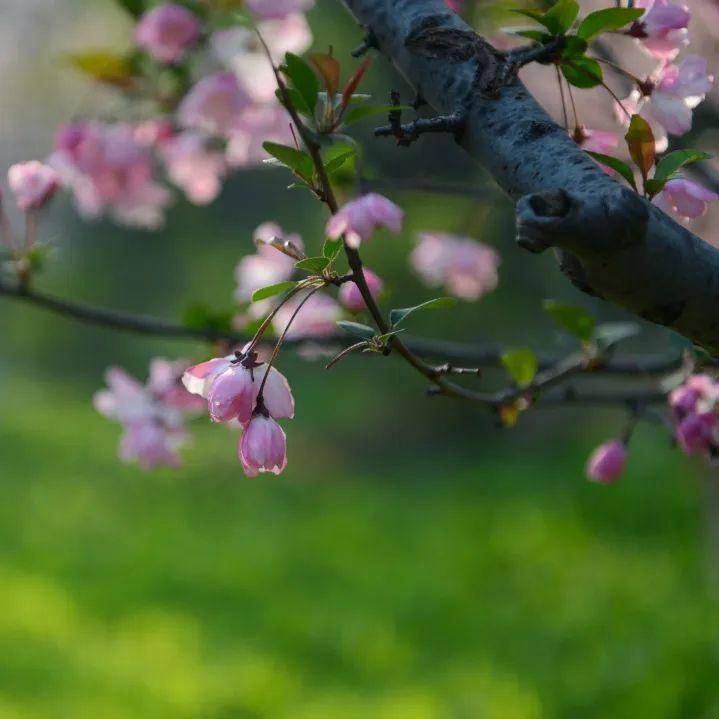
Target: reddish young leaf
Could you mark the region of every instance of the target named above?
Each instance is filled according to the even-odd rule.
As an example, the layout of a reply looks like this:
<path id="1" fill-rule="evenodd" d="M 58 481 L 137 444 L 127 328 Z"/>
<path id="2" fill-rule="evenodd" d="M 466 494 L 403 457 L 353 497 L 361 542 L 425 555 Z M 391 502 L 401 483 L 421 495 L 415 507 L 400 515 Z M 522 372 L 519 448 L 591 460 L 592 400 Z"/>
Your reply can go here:
<path id="1" fill-rule="evenodd" d="M 342 109 L 346 108 L 359 85 L 365 73 L 371 65 L 371 59 L 367 58 L 353 74 L 348 81 L 343 91 L 341 107 Z"/>
<path id="2" fill-rule="evenodd" d="M 632 116 L 629 128 L 625 136 L 631 157 L 639 169 L 645 182 L 655 161 L 656 146 L 652 130 L 647 121 L 639 115 L 636 114 Z"/>
<path id="3" fill-rule="evenodd" d="M 312 55 L 309 59 L 322 77 L 329 97 L 333 97 L 338 90 L 340 78 L 340 64 L 335 58 L 328 54 L 322 53 Z"/>

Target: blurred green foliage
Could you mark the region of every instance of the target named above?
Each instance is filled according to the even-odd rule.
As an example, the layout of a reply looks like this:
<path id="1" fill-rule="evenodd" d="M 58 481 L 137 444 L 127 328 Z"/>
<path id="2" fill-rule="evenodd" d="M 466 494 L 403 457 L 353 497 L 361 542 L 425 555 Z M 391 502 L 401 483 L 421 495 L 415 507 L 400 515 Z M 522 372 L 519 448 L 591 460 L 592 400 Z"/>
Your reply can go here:
<path id="1" fill-rule="evenodd" d="M 119 428 L 96 415 L 90 401 L 106 366 L 116 362 L 142 378 L 153 355 L 204 357 L 210 348 L 84 327 L 21 304 L 0 303 L 0 585 L 0 719 L 536 719 L 719 718 L 719 617 L 713 580 L 719 561 L 709 550 L 704 481 L 655 428 L 642 427 L 632 444 L 627 477 L 614 488 L 589 485 L 581 474 L 588 451 L 623 427 L 624 413 L 555 410 L 523 416 L 516 430 L 500 432 L 486 414 L 471 407 L 424 396 L 424 383 L 391 358 L 350 357 L 330 373 L 288 354 L 279 359 L 297 394 L 298 418 L 287 425 L 291 465 L 281 478 L 244 479 L 235 456 L 236 435 L 199 419 L 184 470 L 146 474 L 115 459 Z M 301 234 L 313 255 L 321 251 L 324 217 L 309 196 L 285 191 L 287 176 L 268 170 L 239 174 L 210 210 L 177 205 L 163 233 L 148 234 L 82 223 L 59 201 L 42 228 L 57 247 L 37 283 L 45 290 L 118 308 L 176 318 L 209 307 L 219 318 L 232 309 L 233 265 L 251 248 L 251 230 L 270 218 Z M 481 201 L 385 190 L 408 211 L 404 236 L 380 235 L 362 251 L 369 265 L 381 273 L 392 291 L 385 308 L 411 306 L 434 296 L 405 269 L 415 229 L 465 232 L 498 247 L 503 257 L 500 288 L 481 303 L 413 316 L 412 333 L 563 352 L 574 347 L 540 308 L 546 297 L 585 305 L 600 321 L 627 319 L 623 314 L 575 292 L 559 274 L 551 256 L 533 257 L 513 247 L 511 209 L 495 195 Z M 363 167 L 367 175 L 483 185 L 482 175 L 449 140 L 440 138 L 403 150 L 369 140 L 371 122 L 359 133 L 369 144 Z M 332 0 L 320 0 L 311 17 L 317 36 L 350 66 L 347 49 L 358 42 L 358 31 Z M 382 102 L 390 86 L 406 89 L 379 59 L 369 74 L 369 90 Z M 640 346 L 668 343 L 661 332 L 644 331 Z"/>

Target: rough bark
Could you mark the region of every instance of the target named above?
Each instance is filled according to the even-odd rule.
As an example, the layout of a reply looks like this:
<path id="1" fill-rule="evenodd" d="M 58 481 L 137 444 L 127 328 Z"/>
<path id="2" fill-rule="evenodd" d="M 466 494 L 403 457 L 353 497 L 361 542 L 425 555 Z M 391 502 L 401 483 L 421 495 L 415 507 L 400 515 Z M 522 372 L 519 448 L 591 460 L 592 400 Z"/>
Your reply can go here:
<path id="1" fill-rule="evenodd" d="M 408 81 L 439 114 L 466 111 L 466 124 L 459 141 L 463 148 L 492 174 L 496 182 L 516 203 L 518 244 L 535 253 L 554 247 L 563 273 L 581 290 L 627 308 L 643 318 L 673 329 L 714 353 L 719 353 L 719 252 L 631 190 L 612 179 L 556 125 L 519 80 L 514 79 L 496 92 L 481 92 L 476 79 L 493 75 L 493 53 L 478 53 L 468 59 L 446 56 L 426 57 L 417 52 L 415 42 L 406 43 L 425 27 L 452 28 L 466 33 L 470 28 L 455 14 L 448 11 L 443 0 L 343 0 L 360 24 L 375 37 L 380 50 L 389 57 Z"/>

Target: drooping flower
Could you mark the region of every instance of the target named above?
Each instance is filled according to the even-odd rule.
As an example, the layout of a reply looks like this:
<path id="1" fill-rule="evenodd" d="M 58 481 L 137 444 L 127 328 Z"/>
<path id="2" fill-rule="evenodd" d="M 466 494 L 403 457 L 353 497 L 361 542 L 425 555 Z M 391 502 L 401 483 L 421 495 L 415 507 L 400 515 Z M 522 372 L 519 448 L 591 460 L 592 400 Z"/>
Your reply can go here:
<path id="1" fill-rule="evenodd" d="M 79 213 L 88 218 L 96 218 L 107 212 L 119 223 L 151 229 L 159 228 L 164 220 L 164 211 L 171 200 L 171 194 L 154 179 L 153 172 L 153 160 L 149 149 L 136 141 L 133 126 L 125 124 L 109 124 L 94 122 L 65 124 L 56 135 L 55 150 L 48 162 L 57 172 L 63 185 L 72 190 Z"/>
<path id="2" fill-rule="evenodd" d="M 610 484 L 618 480 L 624 470 L 627 457 L 627 447 L 621 440 L 615 439 L 597 447 L 591 455 L 587 463 L 586 472 L 588 479 L 597 483 Z"/>
<path id="3" fill-rule="evenodd" d="M 272 19 L 283 18 L 292 13 L 304 12 L 312 8 L 314 4 L 314 0 L 246 0 L 246 8 L 261 18 L 268 19 Z"/>
<path id="4" fill-rule="evenodd" d="M 654 199 L 654 203 L 664 211 L 673 213 L 685 219 L 697 218 L 706 214 L 708 203 L 719 199 L 719 195 L 708 189 L 685 178 L 676 178 L 668 180 L 662 190 Z"/>
<path id="5" fill-rule="evenodd" d="M 355 281 L 348 281 L 341 285 L 338 295 L 339 300 L 344 307 L 352 312 L 360 312 L 366 308 L 366 304 Z M 363 267 L 363 271 L 366 282 L 372 296 L 376 298 L 381 294 L 384 284 L 379 276 L 367 267 Z"/>
<path id="6" fill-rule="evenodd" d="M 666 0 L 637 0 L 635 6 L 646 8 L 645 13 L 631 26 L 628 33 L 639 40 L 641 46 L 651 55 L 663 60 L 672 60 L 689 41 L 688 32 L 688 26 L 691 16 L 687 6 L 675 4 Z"/>
<path id="7" fill-rule="evenodd" d="M 287 463 L 286 448 L 286 435 L 280 426 L 275 420 L 260 411 L 254 415 L 245 428 L 239 444 L 239 457 L 246 475 L 250 477 L 254 477 L 263 472 L 270 472 L 278 476 L 285 468 Z"/>
<path id="8" fill-rule="evenodd" d="M 273 327 L 278 335 L 282 333 L 291 321 L 292 323 L 286 335 L 288 339 L 294 340 L 332 336 L 336 330 L 336 322 L 342 317 L 342 311 L 338 302 L 328 295 L 316 291 L 302 306 L 296 316 L 292 319 L 299 307 L 305 296 L 300 292 L 281 306 L 273 318 Z"/>
<path id="9" fill-rule="evenodd" d="M 211 386 L 208 396 L 208 409 L 211 419 L 216 422 L 228 422 L 236 419 L 243 423 L 247 422 L 251 418 L 254 407 L 256 395 L 256 388 L 254 382 L 254 370 L 252 366 L 246 366 L 239 362 L 234 364 L 217 376 Z"/>
<path id="10" fill-rule="evenodd" d="M 188 48 L 193 45 L 199 36 L 201 28 L 199 20 L 196 15 L 183 6 L 173 3 L 165 3 L 145 12 L 140 19 L 135 30 L 135 39 L 138 45 L 160 62 L 173 63 L 181 60 Z"/>
<path id="11" fill-rule="evenodd" d="M 222 137 L 229 138 L 239 122 L 244 110 L 251 105 L 251 99 L 232 72 L 219 72 L 203 78 L 195 84 L 182 101 L 178 109 L 177 115 L 180 125 L 185 128 L 199 130 Z"/>
<path id="12" fill-rule="evenodd" d="M 487 293 L 495 289 L 498 283 L 498 266 L 501 258 L 494 249 L 470 238 L 435 232 L 425 232 L 418 235 L 418 242 L 410 256 L 410 262 L 413 268 L 428 285 L 434 287 L 442 286 L 451 294 L 469 301 L 477 300 Z"/>
<path id="13" fill-rule="evenodd" d="M 183 190 L 189 200 L 198 205 L 207 205 L 216 199 L 222 188 L 222 181 L 228 169 L 223 153 L 209 148 L 207 139 L 198 132 L 187 131 L 178 134 L 162 142 L 158 148 L 170 180 Z"/>
<path id="14" fill-rule="evenodd" d="M 53 168 L 43 163 L 36 161 L 31 161 L 11 166 L 8 171 L 8 181 L 18 206 L 21 210 L 26 211 L 42 208 L 54 195 L 60 183 L 60 178 Z"/>
<path id="15" fill-rule="evenodd" d="M 377 228 L 385 227 L 396 234 L 401 231 L 404 215 L 403 210 L 385 197 L 376 193 L 369 193 L 347 203 L 334 215 L 329 220 L 326 227 L 326 233 L 329 238 L 336 239 L 345 234 L 347 243 L 351 247 L 358 248 L 362 242 L 370 239 Z"/>
<path id="16" fill-rule="evenodd" d="M 676 435 L 678 442 L 686 454 L 699 454 L 707 452 L 716 441 L 715 430 L 717 423 L 717 415 L 713 411 L 689 413 L 677 426 Z"/>

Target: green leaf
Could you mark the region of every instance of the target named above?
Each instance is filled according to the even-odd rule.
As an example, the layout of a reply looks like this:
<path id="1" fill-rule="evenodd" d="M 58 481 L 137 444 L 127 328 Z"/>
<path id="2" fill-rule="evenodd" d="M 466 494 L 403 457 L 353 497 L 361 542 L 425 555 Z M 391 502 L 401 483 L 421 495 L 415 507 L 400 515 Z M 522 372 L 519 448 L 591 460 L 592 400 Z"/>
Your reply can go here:
<path id="1" fill-rule="evenodd" d="M 595 319 L 582 308 L 577 306 L 552 300 L 545 300 L 543 303 L 543 308 L 559 326 L 584 341 L 591 341 L 595 325 Z"/>
<path id="2" fill-rule="evenodd" d="M 333 260 L 338 254 L 342 247 L 343 242 L 341 237 L 335 240 L 330 239 L 326 239 L 323 246 L 323 256 L 329 260 Z"/>
<path id="3" fill-rule="evenodd" d="M 604 350 L 608 349 L 620 342 L 635 336 L 641 332 L 641 326 L 635 323 L 629 322 L 611 322 L 602 324 L 597 326 L 594 332 L 594 340 L 599 347 Z"/>
<path id="4" fill-rule="evenodd" d="M 299 91 L 292 87 L 286 87 L 285 90 L 289 98 L 291 104 L 298 112 L 300 114 L 310 118 L 314 118 L 314 113 L 307 107 L 303 98 Z M 282 106 L 285 105 L 283 94 L 279 88 L 275 90 L 275 95 Z"/>
<path id="5" fill-rule="evenodd" d="M 525 28 L 502 28 L 504 33 L 526 38 L 542 44 L 552 39 L 553 36 L 545 31 Z"/>
<path id="6" fill-rule="evenodd" d="M 319 82 L 314 72 L 308 63 L 298 56 L 288 52 L 285 56 L 285 62 L 283 70 L 302 99 L 303 103 L 309 112 L 313 113 L 317 104 L 319 89 Z"/>
<path id="7" fill-rule="evenodd" d="M 595 11 L 586 16 L 579 26 L 577 33 L 579 37 L 589 40 L 602 32 L 618 30 L 629 23 L 638 19 L 644 12 L 644 8 L 631 8 L 615 7 Z"/>
<path id="8" fill-rule="evenodd" d="M 570 84 L 578 88 L 587 89 L 602 84 L 603 80 L 603 75 L 601 67 L 597 61 L 582 55 L 579 55 L 562 62 L 561 69 L 564 76 Z"/>
<path id="9" fill-rule="evenodd" d="M 287 167 L 307 181 L 311 180 L 314 168 L 312 160 L 308 154 L 302 150 L 268 141 L 263 143 L 263 148 L 271 155 L 283 165 Z"/>
<path id="10" fill-rule="evenodd" d="M 255 291 L 252 296 L 252 301 L 257 302 L 277 295 L 288 291 L 294 288 L 298 283 L 295 281 L 286 281 L 276 284 L 270 285 Z"/>
<path id="11" fill-rule="evenodd" d="M 350 125 L 370 117 L 383 114 L 387 114 L 391 111 L 395 110 L 402 111 L 413 109 L 409 106 L 375 105 L 368 105 L 355 107 L 348 111 L 343 118 L 344 125 Z"/>
<path id="12" fill-rule="evenodd" d="M 518 349 L 505 352 L 501 355 L 501 360 L 511 379 L 521 388 L 527 387 L 533 381 L 538 369 L 538 360 L 536 354 L 530 349 Z"/>
<path id="13" fill-rule="evenodd" d="M 579 13 L 579 4 L 574 0 L 558 0 L 543 16 L 542 24 L 551 32 L 557 35 L 564 34 L 571 28 Z"/>
<path id="14" fill-rule="evenodd" d="M 627 164 L 615 157 L 590 151 L 586 151 L 589 155 L 599 162 L 609 167 L 619 173 L 630 185 L 635 191 L 637 190 L 636 183 L 632 170 Z"/>
<path id="15" fill-rule="evenodd" d="M 709 159 L 713 156 L 705 152 L 689 149 L 683 149 L 674 151 L 664 156 L 657 164 L 654 174 L 653 179 L 664 183 L 676 172 L 682 167 L 695 162 Z"/>
<path id="16" fill-rule="evenodd" d="M 322 273 L 330 263 L 330 259 L 323 256 L 321 257 L 312 257 L 301 260 L 295 264 L 295 267 L 300 270 L 306 271 L 312 273 Z"/>
<path id="17" fill-rule="evenodd" d="M 649 124 L 644 118 L 637 114 L 631 117 L 629 128 L 625 136 L 631 157 L 639 169 L 645 182 L 651 168 L 654 165 L 656 148 L 654 136 Z"/>
<path id="18" fill-rule="evenodd" d="M 356 149 L 351 149 L 342 152 L 326 162 L 324 166 L 327 173 L 330 174 L 340 169 L 351 159 L 356 155 Z"/>
<path id="19" fill-rule="evenodd" d="M 375 331 L 373 328 L 363 324 L 355 322 L 342 320 L 337 322 L 337 325 L 346 332 L 354 336 L 367 340 L 372 339 L 375 335 Z"/>
<path id="20" fill-rule="evenodd" d="M 396 326 L 408 316 L 418 310 L 423 309 L 427 309 L 444 308 L 454 306 L 457 302 L 456 298 L 448 297 L 439 297 L 412 307 L 399 309 L 393 309 L 390 313 L 390 323 L 392 327 Z"/>
<path id="21" fill-rule="evenodd" d="M 132 66 L 127 57 L 106 50 L 93 50 L 84 52 L 64 54 L 65 59 L 76 69 L 87 75 L 96 81 L 117 86 L 126 87 L 132 77 Z"/>

